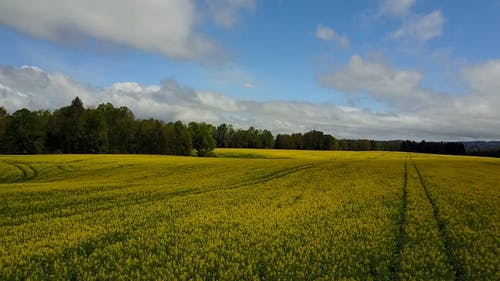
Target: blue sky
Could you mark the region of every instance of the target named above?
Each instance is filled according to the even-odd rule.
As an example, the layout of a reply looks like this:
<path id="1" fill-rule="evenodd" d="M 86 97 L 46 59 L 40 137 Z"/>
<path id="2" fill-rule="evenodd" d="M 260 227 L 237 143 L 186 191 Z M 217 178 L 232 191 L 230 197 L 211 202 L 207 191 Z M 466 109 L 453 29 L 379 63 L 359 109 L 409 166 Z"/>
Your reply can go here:
<path id="1" fill-rule="evenodd" d="M 369 0 L 364 1 L 190 0 L 105 1 L 76 1 L 50 0 L 37 2 L 5 0 L 0 3 L 0 94 L 0 102 L 11 112 L 20 106 L 32 109 L 57 108 L 79 93 L 86 104 L 93 106 L 103 101 L 130 107 L 140 117 L 152 116 L 163 119 L 191 119 L 216 123 L 229 122 L 241 127 L 256 126 L 283 132 L 322 129 L 339 137 L 437 139 L 500 139 L 500 130 L 495 106 L 499 105 L 500 51 L 500 1 Z"/>

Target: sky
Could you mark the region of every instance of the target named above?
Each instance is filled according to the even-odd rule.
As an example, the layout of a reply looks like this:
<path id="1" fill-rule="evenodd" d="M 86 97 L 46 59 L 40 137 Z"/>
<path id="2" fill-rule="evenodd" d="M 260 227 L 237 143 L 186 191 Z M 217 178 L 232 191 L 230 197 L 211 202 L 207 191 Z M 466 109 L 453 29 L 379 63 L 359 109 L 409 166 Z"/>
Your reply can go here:
<path id="1" fill-rule="evenodd" d="M 127 106 L 139 118 L 156 118 L 166 121 L 202 121 L 214 124 L 229 123 L 238 128 L 254 127 L 271 130 L 274 134 L 320 130 L 338 138 L 401 139 L 447 141 L 480 140 L 500 140 L 500 0 L 361 0 L 357 1 L 323 0 L 300 1 L 288 0 L 86 0 L 46 0 L 42 1 L 2 0 L 0 6 L 0 104 L 11 113 L 21 108 L 53 110 L 67 105 L 78 95 L 87 107 L 109 102 L 116 106 Z"/>

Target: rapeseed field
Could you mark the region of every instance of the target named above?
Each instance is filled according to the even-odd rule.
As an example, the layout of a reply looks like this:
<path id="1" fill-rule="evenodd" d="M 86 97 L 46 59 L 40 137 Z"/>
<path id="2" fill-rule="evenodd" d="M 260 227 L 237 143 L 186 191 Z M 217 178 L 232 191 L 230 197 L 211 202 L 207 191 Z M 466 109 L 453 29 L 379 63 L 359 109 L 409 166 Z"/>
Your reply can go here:
<path id="1" fill-rule="evenodd" d="M 0 280 L 500 280 L 500 159 L 386 152 L 298 151 L 278 150 L 218 149 L 214 158 L 138 155 L 66 155 L 0 156 Z"/>

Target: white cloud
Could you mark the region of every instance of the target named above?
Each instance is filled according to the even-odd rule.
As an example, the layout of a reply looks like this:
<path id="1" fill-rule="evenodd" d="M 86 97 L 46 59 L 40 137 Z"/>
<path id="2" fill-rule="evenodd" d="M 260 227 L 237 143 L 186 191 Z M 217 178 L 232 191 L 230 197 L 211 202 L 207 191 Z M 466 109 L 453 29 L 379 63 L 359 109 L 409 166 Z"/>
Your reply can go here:
<path id="1" fill-rule="evenodd" d="M 417 14 L 411 11 L 417 0 L 382 0 L 376 15 L 377 18 L 382 16 L 386 17 L 402 19 L 402 23 L 400 27 L 391 33 L 390 37 L 395 40 L 408 39 L 411 41 L 415 40 L 417 41 L 424 42 L 440 36 L 443 31 L 443 26 L 445 22 L 445 19 L 440 10 L 435 10 L 427 14 Z"/>
<path id="2" fill-rule="evenodd" d="M 416 0 L 384 0 L 380 3 L 379 14 L 379 15 L 384 16 L 398 17 L 402 17 L 406 15 L 410 12 L 411 7 L 415 4 Z"/>
<path id="3" fill-rule="evenodd" d="M 500 71 L 500 60 L 494 60 L 463 69 L 463 81 L 470 87 L 470 91 L 464 94 L 449 94 L 445 95 L 423 87 L 420 83 L 424 77 L 419 72 L 412 70 L 398 70 L 384 62 L 369 60 L 364 60 L 358 56 L 353 56 L 347 65 L 337 70 L 319 77 L 318 81 L 326 87 L 352 95 L 364 95 L 371 99 L 383 101 L 393 106 L 388 113 L 381 116 L 372 112 L 373 121 L 381 123 L 373 125 L 379 129 L 378 134 L 388 125 L 396 130 L 401 130 L 416 138 L 442 139 L 464 139 L 468 138 L 485 139 L 499 139 L 500 133 L 500 113 L 496 108 L 500 101 L 500 95 L 498 95 Z M 354 109 L 349 108 L 348 112 L 358 112 L 352 116 L 364 116 Z M 389 130 L 387 134 L 394 134 Z"/>
<path id="4" fill-rule="evenodd" d="M 166 80 L 157 85 L 144 85 L 133 82 L 116 83 L 106 88 L 93 88 L 82 85 L 61 74 L 51 74 L 33 67 L 14 68 L 10 67 L 0 67 L 0 104 L 12 112 L 24 107 L 32 110 L 45 109 L 54 109 L 68 105 L 75 96 L 79 96 L 86 106 L 95 106 L 104 102 L 110 102 L 116 106 L 127 106 L 140 118 L 154 117 L 167 121 L 181 120 L 186 121 L 203 121 L 218 124 L 224 122 L 245 128 L 251 126 L 270 129 L 275 133 L 305 131 L 315 129 L 330 133 L 340 138 L 411 139 L 446 140 L 478 139 L 500 139 L 500 113 L 497 109 L 498 99 L 494 92 L 498 87 L 498 75 L 499 61 L 492 61 L 464 69 L 464 78 L 471 87 L 471 92 L 462 96 L 449 96 L 445 98 L 435 98 L 424 107 L 413 109 L 398 107 L 389 112 L 381 113 L 356 107 L 293 101 L 269 101 L 265 102 L 242 100 L 224 94 L 194 89 L 181 85 L 174 80 Z M 363 79 L 374 80 L 360 87 L 352 86 L 339 69 L 338 76 L 345 91 L 361 88 L 371 95 L 380 96 L 384 89 L 397 88 L 409 90 L 408 97 L 423 91 L 418 85 L 420 77 L 416 72 L 398 70 L 386 64 L 363 60 L 355 55 L 343 70 L 355 76 L 359 83 L 363 83 Z M 385 76 L 379 76 L 381 85 L 376 84 L 374 71 L 384 72 Z M 394 92 L 383 97 L 384 99 L 399 98 Z M 359 66 L 366 68 L 367 73 L 352 70 Z M 371 86 L 380 91 L 376 93 L 364 88 Z M 429 96 L 438 94 L 426 91 Z M 338 84 L 329 84 L 333 87 Z"/>
<path id="5" fill-rule="evenodd" d="M 335 31 L 333 29 L 326 26 L 320 25 L 318 25 L 316 31 L 316 37 L 321 40 L 328 41 L 334 40 L 337 35 Z"/>
<path id="6" fill-rule="evenodd" d="M 104 1 L 94 0 L 50 0 L 40 1 L 18 0 L 8 1 L 0 1 L 0 24 L 4 24 L 30 35 L 45 39 L 72 44 L 85 42 L 89 36 L 104 42 L 122 45 L 147 51 L 160 53 L 168 57 L 176 59 L 196 59 L 215 56 L 219 52 L 216 44 L 196 31 L 195 28 L 199 21 L 199 15 L 195 5 L 192 0 L 145 0 L 141 1 L 125 0 L 108 0 Z"/>
<path id="7" fill-rule="evenodd" d="M 108 89 L 112 91 L 122 92 L 135 93 L 152 93 L 160 90 L 160 87 L 155 85 L 153 86 L 146 87 L 138 83 L 134 82 L 119 82 L 111 85 Z"/>
<path id="8" fill-rule="evenodd" d="M 223 27 L 227 28 L 231 28 L 235 26 L 238 22 L 237 15 L 240 10 L 249 10 L 255 8 L 255 0 L 205 0 L 206 5 L 207 5 L 210 12 L 212 18 L 215 23 Z"/>
<path id="9" fill-rule="evenodd" d="M 246 88 L 249 89 L 256 89 L 257 87 L 254 83 L 250 82 L 246 82 L 242 85 Z"/>
<path id="10" fill-rule="evenodd" d="M 210 68 L 209 74 L 212 80 L 219 85 L 225 87 L 229 86 L 236 87 L 242 87 L 250 88 L 257 85 L 253 82 L 255 79 L 251 73 L 245 69 L 240 65 L 233 62 L 229 63 L 215 67 Z"/>
<path id="11" fill-rule="evenodd" d="M 202 104 L 206 106 L 211 107 L 217 110 L 222 110 L 228 112 L 235 112 L 241 109 L 240 107 L 235 99 L 231 97 L 217 93 L 206 91 L 196 91 L 198 99 Z"/>
<path id="12" fill-rule="evenodd" d="M 37 67 L 24 66 L 18 69 L 9 67 L 0 67 L 0 104 L 11 110 L 16 110 L 25 107 L 31 109 L 52 109 L 67 105 L 71 101 L 71 97 L 78 96 L 90 103 L 95 103 L 96 99 L 92 90 L 78 84 L 61 74 L 48 74 Z"/>
<path id="13" fill-rule="evenodd" d="M 349 63 L 340 69 L 323 75 L 318 78 L 319 82 L 328 88 L 332 88 L 353 95 L 366 95 L 377 100 L 389 102 L 398 105 L 408 105 L 406 104 L 419 105 L 428 96 L 419 86 L 422 76 L 419 72 L 411 70 L 398 70 L 394 69 L 386 63 L 382 62 L 365 60 L 358 55 L 353 55 L 350 60 Z"/>
<path id="14" fill-rule="evenodd" d="M 441 13 L 438 9 L 428 14 L 422 15 L 416 15 L 408 18 L 409 20 L 404 21 L 401 27 L 389 35 L 394 39 L 402 39 L 406 38 L 413 39 L 423 42 L 427 41 L 434 38 L 439 37 L 442 33 L 445 20 Z"/>
<path id="15" fill-rule="evenodd" d="M 40 68 L 35 66 L 27 65 L 23 65 L 22 64 L 21 69 L 29 70 L 33 71 L 37 73 L 41 73 L 44 71 Z"/>
<path id="16" fill-rule="evenodd" d="M 325 41 L 332 41 L 334 40 L 344 48 L 349 46 L 349 39 L 345 36 L 339 35 L 333 28 L 319 24 L 317 26 L 315 35 L 317 39 Z"/>
<path id="17" fill-rule="evenodd" d="M 482 98 L 489 100 L 493 100 L 500 107 L 500 59 L 497 59 L 477 65 L 468 68 L 463 71 L 463 75 L 464 79 L 470 87 L 472 91 L 478 94 Z"/>

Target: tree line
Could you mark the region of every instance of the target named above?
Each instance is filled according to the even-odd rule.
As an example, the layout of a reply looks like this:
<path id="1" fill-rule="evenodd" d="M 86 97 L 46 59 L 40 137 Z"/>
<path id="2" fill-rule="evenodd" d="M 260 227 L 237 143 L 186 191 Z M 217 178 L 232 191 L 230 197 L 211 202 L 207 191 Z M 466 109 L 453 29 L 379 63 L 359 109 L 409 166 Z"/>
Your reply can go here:
<path id="1" fill-rule="evenodd" d="M 462 143 L 439 142 L 389 141 L 379 141 L 364 139 L 337 139 L 331 135 L 315 130 L 304 133 L 278 134 L 275 138 L 269 130 L 261 130 L 251 127 L 246 130 L 233 128 L 230 124 L 213 125 L 202 122 L 191 122 L 187 124 L 180 121 L 166 123 L 157 119 L 137 119 L 127 107 L 115 107 L 109 103 L 104 103 L 94 108 L 86 108 L 77 96 L 69 106 L 63 107 L 52 112 L 45 110 L 32 111 L 21 109 L 10 115 L 0 106 L 0 153 L 9 154 L 72 153 L 124 153 L 210 156 L 215 148 L 257 148 L 366 151 L 371 150 L 406 151 L 433 153 L 464 154 L 465 150 Z"/>
<path id="2" fill-rule="evenodd" d="M 380 141 L 365 139 L 337 139 L 329 134 L 325 134 L 320 131 L 313 130 L 306 133 L 280 134 L 276 136 L 275 144 L 274 148 L 279 149 L 295 149 L 318 150 L 336 150 L 359 151 L 369 151 L 373 150 L 386 151 L 399 151 L 401 148 L 401 141 L 397 140 L 385 141 Z"/>
<path id="3" fill-rule="evenodd" d="M 46 110 L 30 111 L 24 108 L 9 115 L 4 107 L 0 107 L 0 153 L 9 154 L 71 153 L 120 153 L 186 155 L 208 156 L 212 154 L 215 147 L 254 148 L 274 148 L 274 138 L 271 132 L 267 130 L 258 130 L 251 126 L 248 130 L 234 129 L 231 125 L 223 124 L 216 126 L 202 122 L 192 122 L 185 124 L 180 121 L 166 123 L 157 119 L 136 119 L 133 113 L 126 107 L 115 107 L 109 103 L 101 104 L 95 108 L 85 108 L 81 100 L 77 96 L 69 106 L 63 107 L 52 112 Z"/>
<path id="4" fill-rule="evenodd" d="M 422 141 L 418 143 L 414 141 L 406 140 L 401 143 L 401 151 L 414 152 L 426 153 L 439 154 L 460 155 L 464 155 L 466 152 L 464 144 L 459 142 L 430 142 Z"/>
<path id="5" fill-rule="evenodd" d="M 9 116 L 4 108 L 0 108 L 0 152 L 14 154 L 63 153 L 126 153 L 188 155 L 195 153 L 200 156 L 208 155 L 215 147 L 215 142 L 212 136 L 213 127 L 209 124 L 192 122 L 187 125 L 179 121 L 166 123 L 153 118 L 141 120 L 135 118 L 134 114 L 126 107 L 115 108 L 111 103 L 102 104 L 95 108 L 84 108 L 81 101 L 77 96 L 69 106 L 60 108 L 52 113 L 44 110 L 32 111 L 25 109 L 18 110 Z"/>

